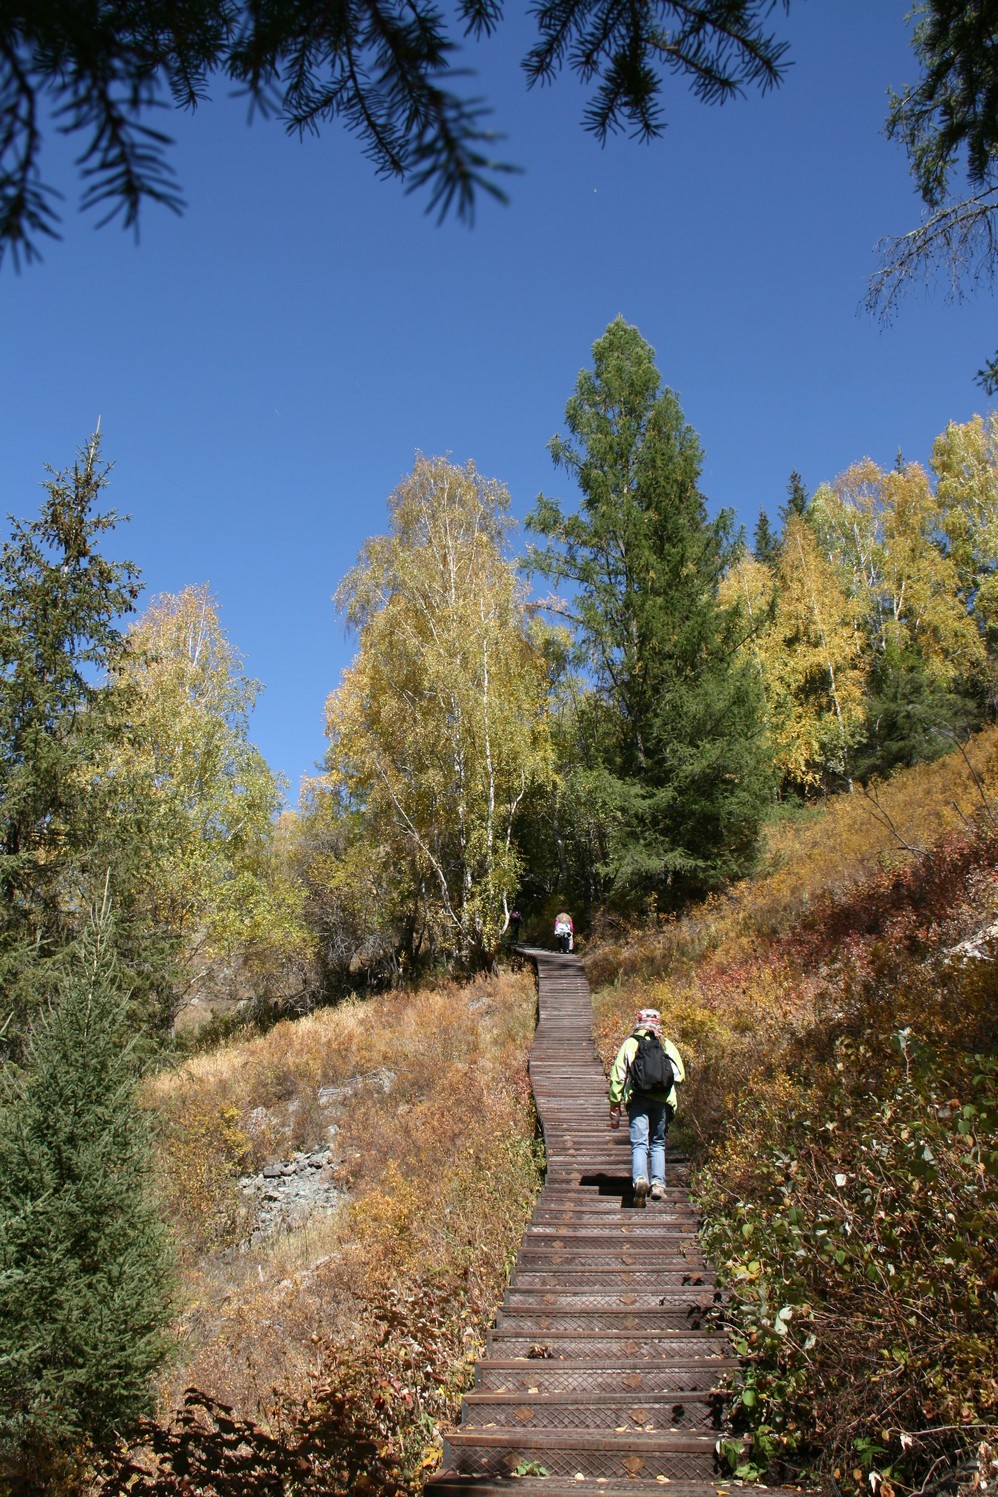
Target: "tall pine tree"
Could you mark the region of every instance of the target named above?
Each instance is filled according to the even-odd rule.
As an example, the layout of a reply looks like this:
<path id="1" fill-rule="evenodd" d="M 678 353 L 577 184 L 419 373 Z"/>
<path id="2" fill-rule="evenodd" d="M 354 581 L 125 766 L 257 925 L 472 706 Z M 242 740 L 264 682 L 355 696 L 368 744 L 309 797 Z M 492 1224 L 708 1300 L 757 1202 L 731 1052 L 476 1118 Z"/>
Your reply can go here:
<path id="1" fill-rule="evenodd" d="M 755 560 L 761 564 L 770 567 L 775 566 L 779 553 L 779 540 L 772 530 L 766 509 L 760 509 L 758 520 L 755 528 L 753 542 L 753 555 Z"/>
<path id="2" fill-rule="evenodd" d="M 720 607 L 717 587 L 731 553 L 731 514 L 710 520 L 698 484 L 702 461 L 700 442 L 671 391 L 662 389 L 652 350 L 636 329 L 617 318 L 594 346 L 594 368 L 581 373 L 564 415 L 569 436 L 551 441 L 553 459 L 578 485 L 582 500 L 576 513 L 565 513 L 558 501 L 541 496 L 526 524 L 547 543 L 532 550 L 527 566 L 556 583 L 571 583 L 578 655 L 611 726 L 600 737 L 610 826 L 607 872 L 617 898 L 657 898 L 671 906 L 745 871 L 751 861 L 769 789 L 758 681 L 748 665 L 734 655 L 742 626 L 738 612 Z"/>
<path id="3" fill-rule="evenodd" d="M 110 685 L 125 650 L 122 618 L 132 611 L 141 586 L 132 563 L 111 561 L 101 553 L 101 540 L 116 524 L 115 512 L 97 512 L 109 469 L 100 460 L 99 437 L 93 436 L 70 471 L 51 474 L 39 516 L 31 521 L 12 520 L 11 537 L 0 549 L 0 979 L 12 1017 L 3 1030 L 3 1043 L 15 1049 L 28 1013 L 46 986 L 45 964 L 79 932 L 81 910 L 85 911 L 121 844 L 114 834 L 120 808 L 113 787 L 96 785 L 93 766 L 108 742 L 121 736 L 127 721 L 128 695 Z"/>
<path id="4" fill-rule="evenodd" d="M 785 504 L 780 506 L 780 519 L 784 531 L 791 520 L 797 518 L 804 518 L 807 513 L 809 502 L 807 491 L 800 474 L 797 470 L 792 470 L 786 487 L 787 499 Z"/>

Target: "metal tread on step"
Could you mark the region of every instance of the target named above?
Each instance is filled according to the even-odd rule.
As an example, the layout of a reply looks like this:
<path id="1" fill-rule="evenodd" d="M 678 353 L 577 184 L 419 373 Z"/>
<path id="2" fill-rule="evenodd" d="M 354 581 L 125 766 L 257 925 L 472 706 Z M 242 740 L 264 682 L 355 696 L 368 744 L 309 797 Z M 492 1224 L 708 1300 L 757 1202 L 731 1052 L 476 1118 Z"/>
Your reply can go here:
<path id="1" fill-rule="evenodd" d="M 516 1491 L 519 1497 L 561 1497 L 586 1491 L 606 1497 L 641 1497 L 669 1486 L 674 1497 L 723 1497 L 738 1484 L 720 1482 L 716 1454 L 724 1406 L 723 1380 L 736 1365 L 726 1340 L 711 1327 L 717 1287 L 698 1250 L 696 1215 L 688 1199 L 686 1160 L 671 1145 L 667 1151 L 668 1187 L 665 1198 L 638 1209 L 631 1191 L 627 1134 L 607 1127 L 606 1082 L 593 1042 L 591 1001 L 581 962 L 572 957 L 530 951 L 538 970 L 539 1020 L 530 1060 L 530 1073 L 547 1154 L 547 1178 L 521 1245 L 507 1293 L 476 1370 L 475 1388 L 463 1401 L 461 1425 L 445 1435 L 443 1469 L 426 1482 L 427 1497 L 449 1497 Z"/>
<path id="2" fill-rule="evenodd" d="M 608 1391 L 632 1397 L 639 1394 L 667 1394 L 676 1398 L 700 1394 L 719 1395 L 724 1376 L 738 1365 L 734 1358 L 699 1359 L 683 1354 L 653 1360 L 603 1356 L 600 1360 L 566 1358 L 546 1360 L 489 1358 L 478 1363 L 474 1391 L 516 1394 L 526 1391 L 534 1395 L 556 1392 L 573 1393 L 588 1391 L 598 1398 Z"/>
<path id="3" fill-rule="evenodd" d="M 616 1391 L 537 1392 L 525 1399 L 522 1390 L 504 1392 L 481 1390 L 464 1396 L 461 1423 L 462 1430 L 536 1427 L 612 1431 L 617 1433 L 662 1431 L 707 1433 L 720 1428 L 721 1396 L 714 1393 L 643 1392 L 638 1394 Z"/>
<path id="4" fill-rule="evenodd" d="M 530 1476 L 491 1479 L 443 1474 L 433 1479 L 433 1492 L 439 1497 L 508 1497 L 514 1493 L 519 1497 L 658 1497 L 665 1492 L 670 1497 L 738 1497 L 743 1490 L 747 1497 L 757 1497 L 764 1493 L 769 1497 L 815 1497 L 796 1488 L 769 1488 L 754 1482 L 750 1488 L 737 1481 L 697 1482 L 630 1478 L 623 1482 L 604 1479 L 588 1479 L 578 1473 L 572 1480 Z"/>
<path id="5" fill-rule="evenodd" d="M 460 1430 L 444 1437 L 444 1467 L 460 1474 L 500 1477 L 516 1474 L 576 1479 L 629 1479 L 710 1481 L 716 1470 L 715 1435 L 632 1432 L 623 1434 L 594 1431 L 533 1428 L 516 1430 Z"/>

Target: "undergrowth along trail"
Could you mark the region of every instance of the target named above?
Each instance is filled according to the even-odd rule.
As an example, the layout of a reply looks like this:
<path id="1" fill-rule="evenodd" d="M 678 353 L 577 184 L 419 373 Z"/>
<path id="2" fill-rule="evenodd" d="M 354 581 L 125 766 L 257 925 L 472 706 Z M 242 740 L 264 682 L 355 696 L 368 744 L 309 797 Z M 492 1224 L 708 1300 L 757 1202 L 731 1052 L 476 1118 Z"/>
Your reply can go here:
<path id="1" fill-rule="evenodd" d="M 707 1222 L 706 1247 L 730 1290 L 729 1331 L 744 1368 L 731 1393 L 740 1436 L 727 1450 L 734 1473 L 746 1477 L 833 1482 L 844 1492 L 912 1492 L 932 1482 L 989 1481 L 998 1447 L 998 1282 L 993 1251 L 998 1235 L 998 824 L 998 736 L 992 730 L 963 753 L 899 776 L 870 797 L 858 793 L 774 834 L 769 869 L 695 915 L 602 948 L 591 965 L 603 980 L 596 1011 L 605 1056 L 638 1002 L 655 1001 L 691 1064 L 685 1123 L 699 1162 L 695 1183 Z"/>

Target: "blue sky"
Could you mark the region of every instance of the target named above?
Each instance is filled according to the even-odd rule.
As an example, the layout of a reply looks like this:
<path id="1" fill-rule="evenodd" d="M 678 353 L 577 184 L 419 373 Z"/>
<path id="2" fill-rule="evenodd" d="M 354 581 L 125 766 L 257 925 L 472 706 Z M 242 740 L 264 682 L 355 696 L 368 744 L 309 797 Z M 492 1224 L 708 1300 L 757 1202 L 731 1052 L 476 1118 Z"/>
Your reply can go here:
<path id="1" fill-rule="evenodd" d="M 901 150 L 882 139 L 887 90 L 915 76 L 904 0 L 797 0 L 771 23 L 790 40 L 793 66 L 781 89 L 708 109 L 669 82 L 664 137 L 647 147 L 619 138 L 603 149 L 579 127 L 585 96 L 573 79 L 528 94 L 517 65 L 531 38 L 527 16 L 511 13 L 498 38 L 469 57 L 494 107 L 505 158 L 522 164 L 506 208 L 482 199 L 473 229 L 426 217 L 421 200 L 376 177 L 353 138 L 334 128 L 301 144 L 224 97 L 170 123 L 187 213 L 147 210 L 140 240 L 76 214 L 69 150 L 56 140 L 50 169 L 67 193 L 65 235 L 38 266 L 0 272 L 0 422 L 5 454 L 0 513 L 35 514 L 46 464 L 65 467 L 101 418 L 105 457 L 116 464 L 108 501 L 131 518 L 108 548 L 141 566 L 146 598 L 207 582 L 227 633 L 264 689 L 252 721 L 252 740 L 290 783 L 289 800 L 324 752 L 323 705 L 354 653 L 330 600 L 366 536 L 385 529 L 385 499 L 421 452 L 467 461 L 506 483 L 521 520 L 540 491 L 572 500 L 546 449 L 595 341 L 618 313 L 640 329 L 706 450 L 702 486 L 712 510 L 729 505 L 751 531 L 762 505 L 774 520 L 795 467 L 810 490 L 860 458 L 927 460 L 934 435 L 988 405 L 972 377 L 997 342 L 990 294 L 949 306 L 941 294 L 915 293 L 886 331 L 862 309 L 879 237 L 915 226 L 920 209 Z"/>

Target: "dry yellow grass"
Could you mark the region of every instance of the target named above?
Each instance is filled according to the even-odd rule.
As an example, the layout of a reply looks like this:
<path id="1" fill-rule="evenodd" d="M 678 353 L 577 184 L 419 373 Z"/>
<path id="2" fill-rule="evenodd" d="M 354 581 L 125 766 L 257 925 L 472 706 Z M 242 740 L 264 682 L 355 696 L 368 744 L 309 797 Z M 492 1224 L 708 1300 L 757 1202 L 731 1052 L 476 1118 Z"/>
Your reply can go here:
<path id="1" fill-rule="evenodd" d="M 204 1055 L 150 1081 L 147 1101 L 159 1123 L 161 1169 L 181 1261 L 180 1355 L 161 1388 L 164 1413 L 191 1382 L 249 1416 L 267 1419 L 277 1394 L 300 1398 L 351 1345 L 358 1355 L 388 1303 L 413 1292 L 412 1314 L 418 1319 L 416 1298 L 452 1305 L 454 1322 L 442 1338 L 459 1371 L 437 1368 L 438 1379 L 458 1386 L 467 1374 L 466 1358 L 490 1323 L 536 1189 L 535 1119 L 524 1065 L 536 1015 L 534 977 L 527 971 L 338 1006 Z M 317 1214 L 296 1230 L 246 1245 L 250 1224 L 236 1176 L 330 1141 L 345 1203 L 331 1215 Z"/>

